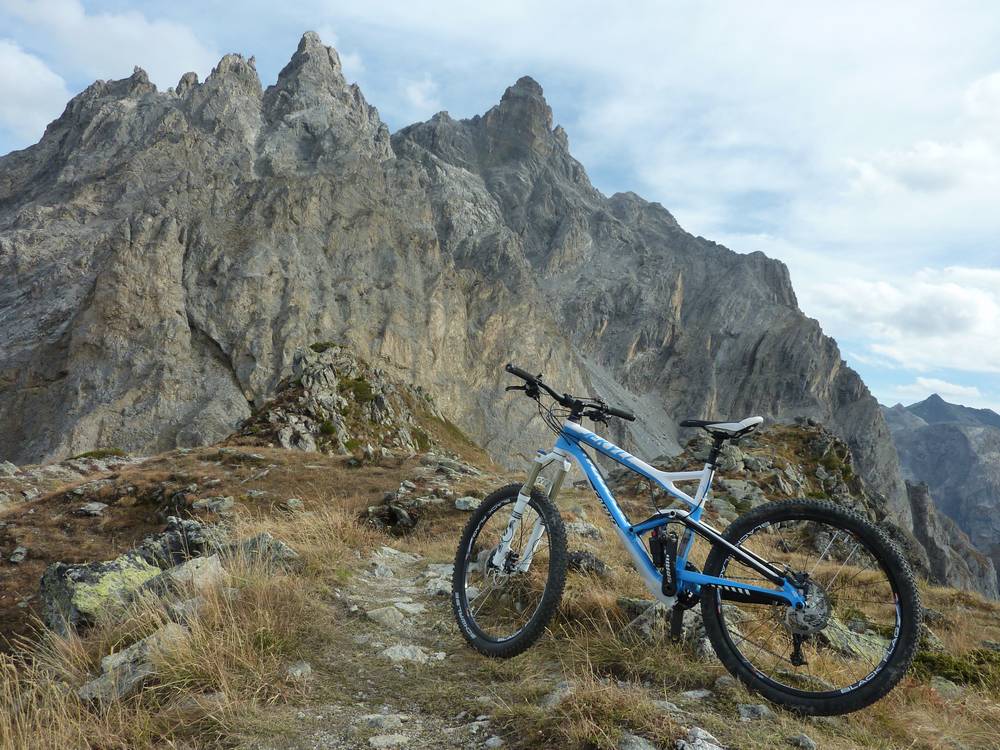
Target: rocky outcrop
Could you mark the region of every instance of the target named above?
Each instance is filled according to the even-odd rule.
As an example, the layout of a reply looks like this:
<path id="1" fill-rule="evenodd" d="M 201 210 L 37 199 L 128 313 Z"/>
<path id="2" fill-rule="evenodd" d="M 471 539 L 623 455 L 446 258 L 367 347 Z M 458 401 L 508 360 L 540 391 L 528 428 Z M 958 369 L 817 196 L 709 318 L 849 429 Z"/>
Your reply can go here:
<path id="1" fill-rule="evenodd" d="M 905 526 L 910 512 L 883 417 L 860 378 L 843 363 L 836 343 L 798 309 L 785 266 L 758 253 L 742 255 L 683 231 L 668 211 L 629 192 L 605 197 L 590 184 L 535 81 L 523 77 L 484 115 L 460 122 L 443 113 L 391 136 L 357 87 L 346 83 L 336 53 L 308 33 L 274 85 L 263 91 L 252 61 L 228 54 L 203 83 L 187 73 L 173 90 L 157 91 L 140 69 L 125 80 L 95 83 L 69 103 L 38 144 L 0 159 L 0 457 L 21 462 L 59 457 L 96 446 L 153 451 L 220 440 L 263 405 L 295 365 L 296 352 L 319 340 L 341 341 L 369 361 L 382 360 L 433 395 L 440 409 L 495 456 L 508 461 L 532 437 L 544 436 L 540 420 L 525 400 L 503 401 L 503 362 L 514 361 L 546 375 L 566 391 L 596 392 L 644 415 L 635 427 L 615 426 L 615 439 L 648 456 L 678 450 L 675 418 L 763 415 L 784 420 L 803 414 L 821 420 L 850 444 L 859 468 Z"/>
<path id="2" fill-rule="evenodd" d="M 274 398 L 241 425 L 238 438 L 250 438 L 249 442 L 270 441 L 285 448 L 308 451 L 325 450 L 344 453 L 366 446 L 370 451 L 372 446 L 409 453 L 428 449 L 431 439 L 418 424 L 414 413 L 417 409 L 441 418 L 429 396 L 419 388 L 400 384 L 382 368 L 369 365 L 347 348 L 330 343 L 318 343 L 295 353 L 291 375 L 278 384 Z"/>
<path id="3" fill-rule="evenodd" d="M 977 592 L 994 599 L 999 598 L 996 572 L 993 561 L 987 556 L 975 549 L 967 536 L 954 521 L 937 511 L 926 484 L 906 483 L 914 521 L 914 534 L 926 551 L 929 563 L 931 580 L 939 584 Z"/>
<path id="4" fill-rule="evenodd" d="M 937 509 L 954 521 L 968 536 L 975 548 L 992 559 L 994 567 L 1000 566 L 1000 415 L 988 409 L 976 409 L 948 403 L 935 394 L 923 401 L 909 406 L 898 405 L 884 409 L 900 459 L 905 478 L 916 483 L 925 483 Z M 964 557 L 964 550 L 958 549 L 959 555 Z"/>

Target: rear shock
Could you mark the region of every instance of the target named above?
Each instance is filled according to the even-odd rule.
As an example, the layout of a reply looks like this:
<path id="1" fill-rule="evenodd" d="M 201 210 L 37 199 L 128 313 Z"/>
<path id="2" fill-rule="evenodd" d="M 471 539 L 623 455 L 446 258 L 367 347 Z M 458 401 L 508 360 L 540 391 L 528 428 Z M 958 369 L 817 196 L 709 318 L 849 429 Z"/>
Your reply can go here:
<path id="1" fill-rule="evenodd" d="M 675 596 L 678 588 L 677 584 L 676 565 L 678 542 L 677 534 L 672 530 L 665 533 L 660 527 L 651 531 L 649 543 L 651 558 L 654 565 L 662 573 L 662 586 L 661 590 L 664 596 L 669 597 Z"/>

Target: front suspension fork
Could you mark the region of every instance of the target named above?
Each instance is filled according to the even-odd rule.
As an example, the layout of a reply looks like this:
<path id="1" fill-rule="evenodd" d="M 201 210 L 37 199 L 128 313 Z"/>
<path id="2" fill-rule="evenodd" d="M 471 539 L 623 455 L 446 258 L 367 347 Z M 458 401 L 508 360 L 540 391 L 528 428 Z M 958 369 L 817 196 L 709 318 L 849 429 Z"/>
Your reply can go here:
<path id="1" fill-rule="evenodd" d="M 557 470 L 545 491 L 551 501 L 555 501 L 561 489 L 563 481 L 571 466 L 564 456 L 554 451 L 547 454 L 540 454 L 534 458 L 525 481 L 520 490 L 501 540 L 491 559 L 492 565 L 506 572 L 524 573 L 529 569 L 532 559 L 545 531 L 541 516 L 535 522 L 517 565 L 510 571 L 505 570 L 505 563 L 509 554 L 513 537 L 519 527 L 525 510 L 530 500 L 531 492 L 536 486 L 540 472 L 551 463 L 556 462 Z"/>

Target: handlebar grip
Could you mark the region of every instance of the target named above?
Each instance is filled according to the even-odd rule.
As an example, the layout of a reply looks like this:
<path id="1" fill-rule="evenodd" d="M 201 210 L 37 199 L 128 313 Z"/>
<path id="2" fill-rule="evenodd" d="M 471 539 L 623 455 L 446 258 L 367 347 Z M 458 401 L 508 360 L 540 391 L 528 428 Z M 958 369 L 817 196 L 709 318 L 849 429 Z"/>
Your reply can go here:
<path id="1" fill-rule="evenodd" d="M 538 379 L 529 373 L 517 367 L 510 363 L 505 366 L 506 371 L 528 382 L 534 382 Z"/>
<path id="2" fill-rule="evenodd" d="M 604 409 L 607 414 L 624 419 L 628 421 L 634 421 L 636 417 L 634 414 L 626 410 L 614 408 L 609 406 Z"/>

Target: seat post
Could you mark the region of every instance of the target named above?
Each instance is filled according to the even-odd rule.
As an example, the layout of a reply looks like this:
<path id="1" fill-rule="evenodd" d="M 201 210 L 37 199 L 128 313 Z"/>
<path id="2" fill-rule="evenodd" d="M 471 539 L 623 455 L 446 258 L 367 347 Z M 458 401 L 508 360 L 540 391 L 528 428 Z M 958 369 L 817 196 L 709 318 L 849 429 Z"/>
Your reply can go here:
<path id="1" fill-rule="evenodd" d="M 713 434 L 713 445 L 707 460 L 708 465 L 714 470 L 717 468 L 717 461 L 726 438 L 717 434 Z"/>

